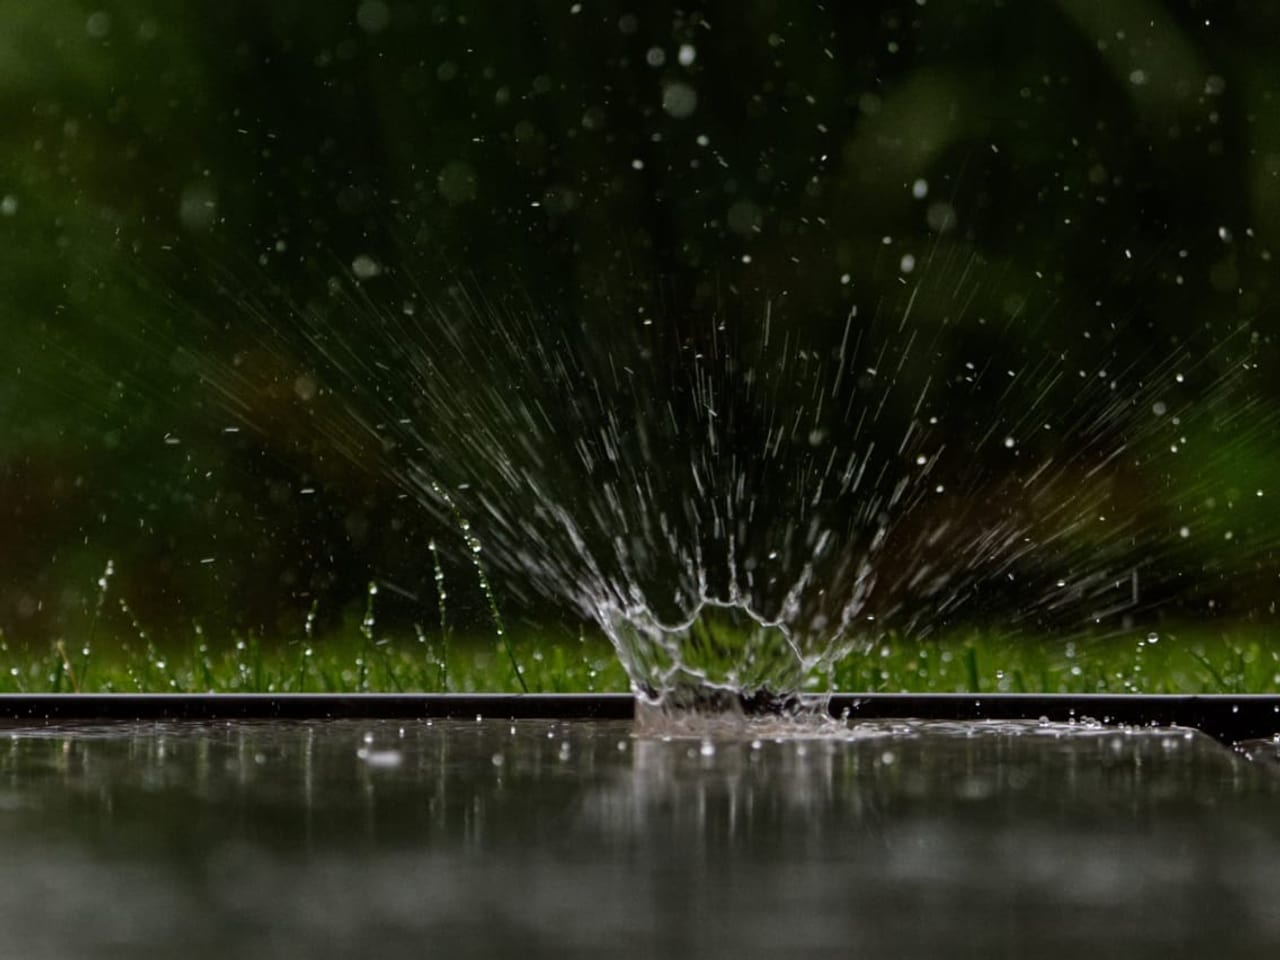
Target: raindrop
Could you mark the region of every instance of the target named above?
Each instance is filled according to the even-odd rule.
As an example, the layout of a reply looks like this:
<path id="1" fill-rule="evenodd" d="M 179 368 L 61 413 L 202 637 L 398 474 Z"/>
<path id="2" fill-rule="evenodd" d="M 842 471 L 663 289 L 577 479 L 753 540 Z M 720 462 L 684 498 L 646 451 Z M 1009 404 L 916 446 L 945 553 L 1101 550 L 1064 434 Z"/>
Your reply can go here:
<path id="1" fill-rule="evenodd" d="M 353 261 L 351 267 L 353 274 L 360 280 L 366 280 L 376 277 L 382 272 L 382 268 L 377 261 L 367 254 L 360 254 Z"/>
<path id="2" fill-rule="evenodd" d="M 471 165 L 461 160 L 455 160 L 446 164 L 439 172 L 436 182 L 438 193 L 449 205 L 458 205 L 476 198 L 477 191 L 476 173 Z"/>
<path id="3" fill-rule="evenodd" d="M 103 39 L 109 34 L 112 24 L 110 15 L 103 11 L 96 11 L 87 18 L 85 25 L 86 33 L 94 39 Z"/>
<path id="4" fill-rule="evenodd" d="M 356 16 L 357 24 L 362 30 L 371 35 L 380 33 L 390 24 L 391 14 L 390 8 L 384 0 L 364 0 L 357 9 Z"/>
<path id="5" fill-rule="evenodd" d="M 937 233 L 945 233 L 955 228 L 957 221 L 955 209 L 951 204 L 944 201 L 939 201 L 930 205 L 926 212 L 926 222 L 930 229 Z"/>
<path id="6" fill-rule="evenodd" d="M 670 117 L 682 119 L 691 116 L 696 109 L 698 100 L 696 92 L 690 85 L 680 82 L 673 82 L 664 87 L 662 102 L 663 109 Z"/>

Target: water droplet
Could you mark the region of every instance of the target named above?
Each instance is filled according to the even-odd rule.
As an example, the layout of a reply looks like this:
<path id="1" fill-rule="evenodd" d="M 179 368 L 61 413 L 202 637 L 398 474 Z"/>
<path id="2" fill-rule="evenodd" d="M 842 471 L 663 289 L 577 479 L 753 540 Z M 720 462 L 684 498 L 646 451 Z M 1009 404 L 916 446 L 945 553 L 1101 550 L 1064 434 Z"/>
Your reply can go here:
<path id="1" fill-rule="evenodd" d="M 106 37 L 111 30 L 112 22 L 110 15 L 102 11 L 96 11 L 87 18 L 85 24 L 86 34 L 95 39 L 101 39 Z"/>
<path id="2" fill-rule="evenodd" d="M 359 254 L 352 262 L 351 269 L 356 278 L 360 280 L 367 280 L 377 276 L 382 272 L 382 268 L 374 258 L 367 254 Z"/>
<path id="3" fill-rule="evenodd" d="M 669 84 L 663 89 L 662 106 L 663 110 L 671 117 L 681 119 L 691 116 L 696 111 L 698 100 L 697 94 L 693 87 L 685 83 L 677 81 Z"/>
<path id="4" fill-rule="evenodd" d="M 397 750 L 374 750 L 367 747 L 363 747 L 357 751 L 357 757 L 367 765 L 372 768 L 390 769 L 398 767 L 403 763 L 403 754 Z"/>
<path id="5" fill-rule="evenodd" d="M 385 0 L 364 0 L 357 9 L 356 15 L 357 25 L 368 34 L 373 35 L 380 33 L 389 25 L 391 18 L 391 12 Z"/>

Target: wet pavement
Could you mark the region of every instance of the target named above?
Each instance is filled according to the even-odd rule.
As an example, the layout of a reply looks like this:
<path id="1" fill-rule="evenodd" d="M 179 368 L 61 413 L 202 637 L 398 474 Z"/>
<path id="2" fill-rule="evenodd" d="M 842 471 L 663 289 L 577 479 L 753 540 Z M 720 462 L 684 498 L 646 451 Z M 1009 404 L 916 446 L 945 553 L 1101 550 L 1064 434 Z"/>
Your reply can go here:
<path id="1" fill-rule="evenodd" d="M 1122 731 L 1081 725 L 872 722 L 800 739 L 764 727 L 717 739 L 636 737 L 629 722 L 421 721 L 5 726 L 0 737 L 0 957 L 451 956 L 831 956 L 894 957 L 1263 956 L 1280 944 L 1280 767 L 1262 746 L 1253 762 L 1190 730 Z"/>

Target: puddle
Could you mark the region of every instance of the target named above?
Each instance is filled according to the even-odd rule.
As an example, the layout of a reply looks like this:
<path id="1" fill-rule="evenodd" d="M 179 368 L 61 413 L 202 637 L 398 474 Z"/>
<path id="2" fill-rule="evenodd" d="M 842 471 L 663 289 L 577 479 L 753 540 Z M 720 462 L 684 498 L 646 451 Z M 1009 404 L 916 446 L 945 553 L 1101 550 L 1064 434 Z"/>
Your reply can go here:
<path id="1" fill-rule="evenodd" d="M 485 721 L 71 725 L 0 730 L 0 955 L 27 957 L 353 956 L 375 946 L 380 954 L 566 957 L 607 950 L 613 955 L 736 956 L 805 951 L 871 956 L 944 956 L 960 944 L 975 956 L 1003 955 L 1034 941 L 1038 956 L 1076 956 L 1082 948 L 1127 956 L 1260 954 L 1280 939 L 1279 777 L 1273 764 L 1251 763 L 1197 733 L 1028 723 L 947 724 L 895 721 L 865 723 L 835 736 L 635 737 L 626 722 Z"/>

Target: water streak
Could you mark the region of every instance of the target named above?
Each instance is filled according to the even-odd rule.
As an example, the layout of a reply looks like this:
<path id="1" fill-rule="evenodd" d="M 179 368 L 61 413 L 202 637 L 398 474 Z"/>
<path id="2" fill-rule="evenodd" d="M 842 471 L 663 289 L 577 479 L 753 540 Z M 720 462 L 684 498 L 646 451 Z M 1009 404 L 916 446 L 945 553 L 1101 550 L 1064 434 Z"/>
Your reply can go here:
<path id="1" fill-rule="evenodd" d="M 1171 457 L 1168 432 L 1203 435 L 1248 381 L 1251 367 L 1219 352 L 1121 358 L 1048 325 L 1041 352 L 1008 369 L 948 347 L 954 318 L 931 316 L 929 303 L 964 309 L 964 287 L 941 291 L 923 268 L 900 302 L 850 310 L 827 334 L 787 324 L 772 301 L 698 320 L 574 320 L 518 302 L 493 301 L 463 287 L 431 303 L 417 294 L 398 310 L 350 285 L 321 306 L 262 306 L 235 294 L 237 311 L 261 319 L 257 366 L 285 385 L 308 378 L 294 427 L 319 435 L 331 449 L 387 478 L 463 534 L 481 576 L 491 569 L 511 596 L 552 600 L 595 622 L 615 646 L 637 692 L 654 700 L 738 695 L 776 706 L 839 660 L 897 633 L 925 634 L 959 624 L 994 621 L 1003 630 L 1101 626 L 1143 611 L 1145 578 L 1177 565 L 1178 529 L 1148 514 L 1141 483 Z M 260 393 L 241 370 L 204 363 L 204 376 L 238 418 L 266 432 L 290 427 L 254 402 Z M 1181 389 L 1194 376 L 1202 389 Z"/>

